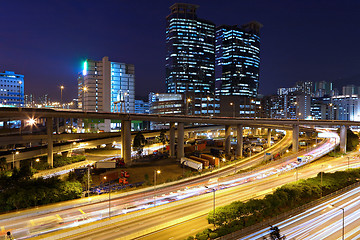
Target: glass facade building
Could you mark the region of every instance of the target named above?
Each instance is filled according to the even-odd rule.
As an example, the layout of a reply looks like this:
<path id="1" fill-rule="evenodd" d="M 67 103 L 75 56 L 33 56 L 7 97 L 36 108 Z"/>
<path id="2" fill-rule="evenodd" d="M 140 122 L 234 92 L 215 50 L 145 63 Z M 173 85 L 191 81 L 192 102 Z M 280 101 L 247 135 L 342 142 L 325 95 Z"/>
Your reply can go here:
<path id="1" fill-rule="evenodd" d="M 215 86 L 215 28 L 215 24 L 209 21 L 198 18 L 196 14 L 197 5 L 190 4 L 176 3 L 170 7 L 171 13 L 167 16 L 166 37 L 167 52 L 166 57 L 166 77 L 167 93 L 186 93 L 188 91 L 205 95 L 208 94 L 214 94 Z"/>
<path id="2" fill-rule="evenodd" d="M 24 105 L 24 75 L 16 74 L 14 72 L 10 71 L 6 71 L 2 73 L 0 73 L 0 106 L 7 107 L 23 107 Z"/>
<path id="3" fill-rule="evenodd" d="M 235 26 L 222 25 L 216 28 L 216 94 L 224 96 L 228 95 L 237 96 L 256 97 L 258 93 L 259 79 L 260 51 L 260 42 L 259 31 L 262 26 L 259 22 L 252 22 L 241 27 Z"/>
<path id="4" fill-rule="evenodd" d="M 88 59 L 84 62 L 84 67 L 82 72 L 78 78 L 78 91 L 79 107 L 85 111 L 123 112 L 131 113 L 135 113 L 135 71 L 134 66 L 135 65 L 109 61 L 108 57 L 104 57 L 101 62 Z"/>

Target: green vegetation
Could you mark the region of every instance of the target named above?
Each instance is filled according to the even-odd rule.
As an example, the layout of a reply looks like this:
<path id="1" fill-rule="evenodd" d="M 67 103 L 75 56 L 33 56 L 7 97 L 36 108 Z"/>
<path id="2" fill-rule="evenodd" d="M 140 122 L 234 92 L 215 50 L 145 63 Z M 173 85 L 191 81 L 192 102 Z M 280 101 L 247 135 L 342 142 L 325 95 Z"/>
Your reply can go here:
<path id="1" fill-rule="evenodd" d="M 133 142 L 133 148 L 136 152 L 137 150 L 138 155 L 142 155 L 141 154 L 143 151 L 144 145 L 145 147 L 146 141 L 144 136 L 139 130 L 135 136 Z"/>
<path id="2" fill-rule="evenodd" d="M 323 173 L 323 183 L 321 187 L 321 177 L 320 173 L 315 177 L 288 184 L 278 188 L 271 194 L 266 195 L 263 199 L 252 199 L 246 202 L 237 201 L 222 207 L 216 207 L 214 216 L 213 211 L 209 212 L 208 217 L 208 222 L 215 225 L 215 229 L 209 229 L 197 234 L 195 239 L 213 239 L 237 231 L 254 224 L 263 221 L 317 199 L 324 195 L 329 194 L 354 183 L 357 182 L 360 177 L 360 169 L 353 169 L 345 171 L 341 171 L 333 173 Z"/>
<path id="3" fill-rule="evenodd" d="M 54 164 L 54 168 L 59 167 L 61 167 L 70 164 L 86 160 L 86 157 L 82 155 L 78 155 L 70 157 L 67 157 L 59 155 L 54 155 L 54 160 L 53 158 Z M 50 168 L 47 162 L 47 156 L 43 156 L 39 158 L 40 161 L 38 162 L 34 159 L 30 159 L 26 161 L 29 162 L 25 165 L 31 165 L 34 169 L 39 170 L 43 170 L 48 169 Z"/>
<path id="4" fill-rule="evenodd" d="M 10 176 L 1 173 L 0 178 L 0 212 L 4 212 L 52 203 L 73 199 L 81 197 L 82 191 L 81 183 L 77 181 L 63 181 L 56 177 L 45 179 L 40 178 L 36 179 L 31 179 L 32 173 L 29 165 L 25 165 L 18 170 L 15 168 Z"/>
<path id="5" fill-rule="evenodd" d="M 349 129 L 347 131 L 347 140 L 346 149 L 347 151 L 351 151 L 355 150 L 359 143 L 359 139 L 358 135 L 357 135 Z"/>

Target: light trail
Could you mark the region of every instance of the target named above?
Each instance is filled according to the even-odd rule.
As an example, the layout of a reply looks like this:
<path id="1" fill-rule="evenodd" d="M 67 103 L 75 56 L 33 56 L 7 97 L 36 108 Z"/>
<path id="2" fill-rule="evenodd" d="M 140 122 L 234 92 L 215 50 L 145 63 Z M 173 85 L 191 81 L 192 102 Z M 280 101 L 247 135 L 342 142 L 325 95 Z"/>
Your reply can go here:
<path id="1" fill-rule="evenodd" d="M 283 173 L 292 170 L 297 167 L 306 164 L 318 157 L 325 154 L 335 146 L 337 142 L 336 139 L 337 135 L 334 133 L 335 137 L 331 138 L 325 143 L 320 146 L 316 149 L 312 150 L 305 155 L 313 155 L 312 159 L 309 161 L 299 163 L 296 157 L 289 159 L 270 168 L 237 175 L 221 179 L 216 182 L 202 182 L 199 184 L 174 191 L 154 196 L 152 192 L 142 199 L 119 204 L 120 201 L 113 200 L 111 208 L 111 216 L 126 214 L 140 210 L 154 207 L 156 201 L 156 206 L 163 205 L 172 202 L 212 192 L 213 191 L 203 186 L 206 185 L 216 190 L 224 189 L 255 181 L 277 174 Z M 41 233 L 49 232 L 81 225 L 92 221 L 96 221 L 108 217 L 108 202 L 105 201 L 94 205 L 93 209 L 90 209 L 86 212 L 91 212 L 91 214 L 87 213 L 85 217 L 76 215 L 66 216 L 66 212 L 69 212 L 73 209 L 67 210 L 62 214 L 62 220 L 57 219 L 45 225 L 35 226 L 28 224 L 15 227 L 11 226 L 13 230 L 13 234 L 18 239 L 22 239 L 37 235 Z M 0 221 L 0 226 L 2 226 L 4 222 Z M 37 219 L 42 219 L 40 215 Z M 39 226 L 42 230 L 38 231 Z"/>

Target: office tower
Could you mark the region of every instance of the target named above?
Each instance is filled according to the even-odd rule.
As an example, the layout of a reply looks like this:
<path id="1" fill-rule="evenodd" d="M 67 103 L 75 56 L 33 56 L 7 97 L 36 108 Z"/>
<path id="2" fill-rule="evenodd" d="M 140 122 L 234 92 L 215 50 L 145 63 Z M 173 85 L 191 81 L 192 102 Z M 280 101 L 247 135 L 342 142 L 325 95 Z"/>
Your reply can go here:
<path id="1" fill-rule="evenodd" d="M 14 72 L 10 71 L 5 71 L 2 73 L 0 73 L 0 106 L 7 107 L 23 107 L 24 105 L 24 75 L 16 74 Z"/>
<path id="2" fill-rule="evenodd" d="M 209 21 L 197 17 L 196 11 L 199 6 L 191 4 L 176 3 L 170 7 L 171 13 L 167 16 L 166 37 L 167 54 L 166 55 L 166 77 L 167 93 L 183 93 L 192 92 L 205 96 L 210 94 L 214 94 L 215 82 L 214 72 L 215 54 L 215 43 L 214 39 L 215 31 L 215 24 Z"/>
<path id="3" fill-rule="evenodd" d="M 343 86 L 342 89 L 342 95 L 356 95 L 360 93 L 359 91 L 359 87 L 354 85 L 345 85 L 347 86 Z"/>
<path id="4" fill-rule="evenodd" d="M 313 82 L 308 82 L 298 81 L 300 82 L 296 82 L 296 87 L 298 92 L 300 93 L 304 93 L 309 95 L 313 95 Z"/>
<path id="5" fill-rule="evenodd" d="M 331 96 L 333 92 L 333 83 L 331 82 L 322 81 L 318 82 L 315 82 L 314 85 L 314 91 L 315 97 L 318 97 Z"/>
<path id="6" fill-rule="evenodd" d="M 149 114 L 149 111 L 150 107 L 149 102 L 147 102 L 141 99 L 135 99 L 135 113 L 142 114 Z"/>
<path id="7" fill-rule="evenodd" d="M 332 107 L 331 111 L 332 110 L 334 117 L 335 120 L 360 121 L 360 100 L 358 96 L 359 95 L 352 95 L 348 94 L 350 95 L 345 95 L 333 96 L 331 99 Z"/>
<path id="8" fill-rule="evenodd" d="M 97 61 L 88 59 L 84 62 L 83 72 L 78 76 L 78 91 L 79 107 L 85 111 L 116 112 L 132 113 L 135 112 L 135 73 L 134 66 L 135 65 L 109 61 L 108 57 L 103 57 L 101 61 Z"/>
<path id="9" fill-rule="evenodd" d="M 235 96 L 256 97 L 258 92 L 259 82 L 260 49 L 260 42 L 259 31 L 262 26 L 259 22 L 252 22 L 241 27 L 235 26 L 222 25 L 216 28 L 216 94 L 224 96 L 229 95 Z"/>

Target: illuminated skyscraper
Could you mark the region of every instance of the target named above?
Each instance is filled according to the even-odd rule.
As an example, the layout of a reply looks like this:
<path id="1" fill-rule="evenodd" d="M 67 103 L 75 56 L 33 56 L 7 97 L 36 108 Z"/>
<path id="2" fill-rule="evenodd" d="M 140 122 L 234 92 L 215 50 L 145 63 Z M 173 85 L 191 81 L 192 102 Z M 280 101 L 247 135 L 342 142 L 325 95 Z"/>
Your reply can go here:
<path id="1" fill-rule="evenodd" d="M 83 71 L 78 78 L 78 91 L 79 107 L 85 111 L 122 112 L 135 113 L 135 74 L 134 65 L 109 61 L 108 57 L 103 57 L 102 61 L 96 61 L 88 59 L 84 62 L 84 67 Z"/>
<path id="2" fill-rule="evenodd" d="M 259 31 L 262 26 L 259 22 L 252 22 L 241 27 L 235 26 L 222 25 L 216 28 L 216 94 L 223 96 L 235 96 L 256 97 L 258 92 L 259 80 L 260 50 L 260 42 Z"/>
<path id="3" fill-rule="evenodd" d="M 24 75 L 16 74 L 14 72 L 8 71 L 3 72 L 5 73 L 0 73 L 0 106 L 11 107 L 23 107 L 24 105 Z"/>
<path id="4" fill-rule="evenodd" d="M 166 39 L 167 48 L 166 63 L 166 84 L 168 93 L 183 93 L 190 92 L 199 93 L 204 96 L 207 94 L 214 94 L 215 84 L 214 70 L 215 60 L 215 24 L 209 21 L 197 18 L 196 11 L 199 6 L 191 4 L 176 3 L 170 7 L 171 13 L 167 16 Z"/>

